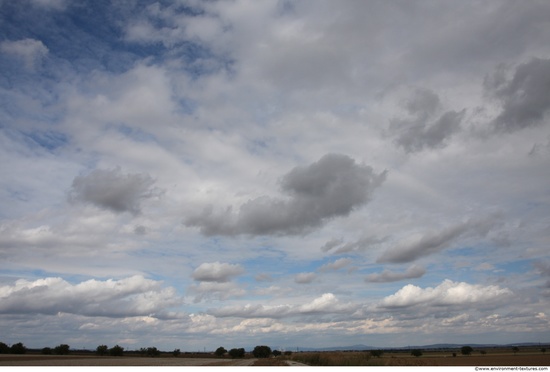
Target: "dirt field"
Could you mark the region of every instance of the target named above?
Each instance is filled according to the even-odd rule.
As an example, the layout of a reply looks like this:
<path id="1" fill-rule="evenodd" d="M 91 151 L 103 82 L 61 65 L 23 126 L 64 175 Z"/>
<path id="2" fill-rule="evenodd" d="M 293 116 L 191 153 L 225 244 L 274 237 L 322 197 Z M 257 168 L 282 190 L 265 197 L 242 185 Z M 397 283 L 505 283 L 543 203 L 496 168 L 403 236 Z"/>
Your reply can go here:
<path id="1" fill-rule="evenodd" d="M 253 365 L 256 359 L 226 359 L 204 358 L 164 357 L 155 358 L 139 357 L 108 357 L 86 356 L 78 356 L 68 355 L 64 356 L 32 355 L 0 355 L 0 367 L 3 366 L 248 366 Z"/>

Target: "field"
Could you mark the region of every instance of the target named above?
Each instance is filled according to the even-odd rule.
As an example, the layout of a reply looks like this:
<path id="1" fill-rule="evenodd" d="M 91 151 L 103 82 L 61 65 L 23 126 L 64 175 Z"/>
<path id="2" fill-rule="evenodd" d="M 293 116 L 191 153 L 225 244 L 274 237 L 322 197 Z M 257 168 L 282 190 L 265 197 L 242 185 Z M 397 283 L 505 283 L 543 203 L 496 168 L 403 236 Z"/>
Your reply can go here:
<path id="1" fill-rule="evenodd" d="M 291 356 L 292 359 L 309 365 L 324 366 L 550 366 L 550 354 L 543 353 L 538 350 L 526 350 L 515 353 L 510 350 L 496 349 L 492 350 L 484 350 L 485 354 L 475 350 L 471 355 L 461 355 L 460 350 L 442 351 L 423 351 L 423 356 L 415 357 L 408 352 L 386 352 L 380 357 L 372 357 L 368 351 L 340 352 L 312 352 L 296 353 Z"/>
<path id="2" fill-rule="evenodd" d="M 30 354 L 20 355 L 0 354 L 0 366 L 171 366 L 273 366 L 296 365 L 327 366 L 550 366 L 550 353 L 543 353 L 536 348 L 521 350 L 515 353 L 508 349 L 500 349 L 496 348 L 483 350 L 476 350 L 470 355 L 461 355 L 459 350 L 435 350 L 423 351 L 423 355 L 419 357 L 414 357 L 407 351 L 386 351 L 379 357 L 372 356 L 369 351 L 331 352 L 299 352 L 283 357 L 263 359 L 247 358 L 237 359 L 209 357 L 202 355 L 184 355 L 176 357 L 167 354 L 155 358 L 132 355 L 120 357 L 96 356 L 92 354 L 82 355 L 77 354 L 63 355 L 52 355 Z"/>

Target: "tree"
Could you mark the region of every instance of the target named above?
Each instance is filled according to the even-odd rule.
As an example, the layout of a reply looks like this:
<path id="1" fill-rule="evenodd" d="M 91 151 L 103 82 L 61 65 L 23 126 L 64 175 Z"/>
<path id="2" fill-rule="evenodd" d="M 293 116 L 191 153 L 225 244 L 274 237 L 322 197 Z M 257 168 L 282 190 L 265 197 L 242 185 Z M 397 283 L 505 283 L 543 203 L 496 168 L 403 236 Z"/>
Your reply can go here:
<path id="1" fill-rule="evenodd" d="M 0 342 L 0 353 L 4 354 L 9 353 L 10 353 L 10 347 L 6 344 L 2 342 Z"/>
<path id="2" fill-rule="evenodd" d="M 546 353 L 546 348 L 542 348 L 539 350 L 543 353 Z"/>
<path id="3" fill-rule="evenodd" d="M 469 355 L 473 352 L 473 348 L 469 346 L 463 346 L 461 349 L 461 353 L 464 355 Z"/>
<path id="4" fill-rule="evenodd" d="M 516 346 L 515 345 L 512 349 L 515 355 L 517 352 L 519 352 L 519 348 Z"/>
<path id="5" fill-rule="evenodd" d="M 268 358 L 271 354 L 271 349 L 269 346 L 261 345 L 260 346 L 256 346 L 253 351 L 253 353 L 254 357 L 259 358 Z"/>
<path id="6" fill-rule="evenodd" d="M 108 354 L 109 350 L 107 345 L 99 345 L 96 349 L 96 354 L 100 356 L 103 356 Z"/>
<path id="7" fill-rule="evenodd" d="M 52 349 L 49 347 L 44 347 L 41 351 L 42 354 L 47 355 L 51 355 L 52 353 Z"/>
<path id="8" fill-rule="evenodd" d="M 273 350 L 272 353 L 275 357 L 280 356 L 282 354 L 281 351 L 277 350 Z"/>
<path id="9" fill-rule="evenodd" d="M 216 349 L 215 354 L 216 355 L 219 357 L 222 357 L 226 352 L 227 354 L 227 350 L 223 347 L 220 346 L 220 347 Z"/>
<path id="10" fill-rule="evenodd" d="M 172 353 L 174 357 L 178 357 L 181 353 L 180 349 L 175 349 Z"/>
<path id="11" fill-rule="evenodd" d="M 69 352 L 70 346 L 66 344 L 60 344 L 54 348 L 54 353 L 58 355 L 65 355 L 69 354 Z"/>
<path id="12" fill-rule="evenodd" d="M 19 343 L 13 344 L 10 349 L 10 352 L 13 354 L 24 354 L 27 352 L 27 348 L 20 342 Z"/>
<path id="13" fill-rule="evenodd" d="M 383 351 L 381 350 L 371 350 L 370 353 L 371 356 L 376 357 L 381 357 L 383 355 Z"/>
<path id="14" fill-rule="evenodd" d="M 160 355 L 160 351 L 155 347 L 148 347 L 146 350 L 146 355 L 150 357 L 156 357 Z"/>
<path id="15" fill-rule="evenodd" d="M 110 349 L 109 348 L 109 352 L 110 356 L 122 356 L 124 351 L 124 348 L 118 345 L 116 345 Z"/>
<path id="16" fill-rule="evenodd" d="M 414 349 L 411 351 L 411 355 L 416 356 L 414 357 L 419 357 L 423 355 L 423 354 L 422 350 L 418 349 Z"/>
<path id="17" fill-rule="evenodd" d="M 243 348 L 233 348 L 227 353 L 233 358 L 243 358 L 245 355 L 245 349 Z"/>

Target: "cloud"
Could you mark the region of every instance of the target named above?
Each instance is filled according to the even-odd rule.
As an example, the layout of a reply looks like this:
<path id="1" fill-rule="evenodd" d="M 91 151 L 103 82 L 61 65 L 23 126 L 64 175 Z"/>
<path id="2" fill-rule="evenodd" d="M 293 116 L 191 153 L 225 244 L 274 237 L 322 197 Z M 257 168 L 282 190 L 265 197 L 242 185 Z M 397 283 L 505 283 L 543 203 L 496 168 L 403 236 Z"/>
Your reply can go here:
<path id="1" fill-rule="evenodd" d="M 512 78 L 507 80 L 501 66 L 493 75 L 485 79 L 485 87 L 491 95 L 498 99 L 502 104 L 502 110 L 499 115 L 495 118 L 494 123 L 496 129 L 505 132 L 511 132 L 541 124 L 545 116 L 550 111 L 550 59 L 533 58 L 532 60 L 517 67 Z"/>
<path id="2" fill-rule="evenodd" d="M 255 305 L 248 304 L 243 306 L 230 306 L 217 309 L 213 309 L 209 310 L 209 314 L 219 317 L 232 317 L 255 318 L 279 318 L 297 316 L 297 315 L 320 314 L 353 313 L 359 306 L 352 303 L 341 303 L 335 295 L 331 293 L 326 293 L 321 296 L 316 298 L 309 302 L 299 305 L 279 305 L 273 306 L 257 304 Z"/>
<path id="3" fill-rule="evenodd" d="M 240 265 L 236 264 L 223 263 L 217 262 L 211 263 L 204 263 L 194 270 L 192 276 L 195 280 L 205 282 L 213 282 L 224 283 L 230 281 L 232 277 L 237 276 L 243 273 L 244 269 Z"/>
<path id="4" fill-rule="evenodd" d="M 421 266 L 414 265 L 405 270 L 407 271 L 402 273 L 385 270 L 381 273 L 368 275 L 365 280 L 368 282 L 378 283 L 393 282 L 402 280 L 422 277 L 427 271 Z"/>
<path id="5" fill-rule="evenodd" d="M 447 279 L 435 288 L 429 287 L 424 289 L 410 284 L 406 285 L 394 294 L 386 297 L 378 305 L 383 308 L 403 308 L 419 306 L 429 307 L 432 306 L 470 306 L 477 303 L 490 303 L 495 301 L 512 295 L 512 291 L 507 288 L 503 288 L 493 285 L 486 286 L 480 285 L 474 285 L 463 282 L 454 282 Z"/>
<path id="6" fill-rule="evenodd" d="M 23 279 L 16 281 L 14 285 L 5 285 L 0 287 L 0 313 L 5 314 L 37 313 L 44 314 L 56 314 L 60 312 L 90 316 L 119 317 L 142 316 L 164 312 L 166 308 L 180 304 L 174 288 L 161 288 L 161 283 L 138 276 L 134 276 L 125 279 L 100 281 L 93 279 L 74 285 L 60 278 L 48 278 L 29 281 Z"/>
<path id="7" fill-rule="evenodd" d="M 344 239 L 332 239 L 323 245 L 320 249 L 324 252 L 332 251 L 331 253 L 335 255 L 340 254 L 344 254 L 352 252 L 356 252 L 365 251 L 369 247 L 383 242 L 386 238 L 379 238 L 372 236 L 367 236 L 359 239 L 355 241 L 348 242 L 344 244 Z"/>
<path id="8" fill-rule="evenodd" d="M 320 297 L 315 299 L 307 304 L 302 305 L 297 309 L 301 313 L 347 313 L 357 308 L 357 306 L 353 304 L 349 303 L 344 304 L 340 303 L 334 294 L 330 293 L 325 293 Z"/>
<path id="9" fill-rule="evenodd" d="M 300 273 L 295 276 L 294 281 L 299 284 L 308 284 L 312 282 L 316 278 L 316 274 L 311 272 L 307 273 Z"/>
<path id="10" fill-rule="evenodd" d="M 444 147 L 447 139 L 460 130 L 460 125 L 465 113 L 465 109 L 459 112 L 455 111 L 448 111 L 437 117 L 433 118 L 441 105 L 438 97 L 433 91 L 422 89 L 417 89 L 414 93 L 412 98 L 406 103 L 405 108 L 412 117 L 407 119 L 393 119 L 390 123 L 390 132 L 394 134 L 395 138 L 395 143 L 409 153 L 421 151 L 425 148 L 432 149 Z"/>
<path id="11" fill-rule="evenodd" d="M 335 261 L 324 265 L 319 268 L 319 271 L 324 272 L 324 271 L 337 270 L 341 269 L 353 263 L 353 260 L 349 258 L 340 258 L 342 259 L 338 259 Z"/>
<path id="12" fill-rule="evenodd" d="M 237 284 L 230 282 L 202 281 L 197 285 L 193 285 L 189 287 L 189 291 L 196 294 L 194 298 L 194 302 L 197 303 L 206 300 L 225 300 L 232 297 L 240 297 L 245 295 L 246 291 L 238 286 Z"/>
<path id="13" fill-rule="evenodd" d="M 437 232 L 433 232 L 418 236 L 414 236 L 383 253 L 376 261 L 380 263 L 388 262 L 393 263 L 406 263 L 441 251 L 446 248 L 462 236 L 473 236 L 478 237 L 486 235 L 492 229 L 496 223 L 496 215 L 485 219 L 475 218 L 449 226 Z"/>
<path id="14" fill-rule="evenodd" d="M 0 51 L 3 53 L 9 54 L 22 59 L 24 62 L 27 69 L 34 69 L 39 62 L 47 55 L 49 51 L 47 47 L 39 40 L 29 38 L 21 40 L 11 41 L 7 40 L 0 43 Z"/>
<path id="15" fill-rule="evenodd" d="M 142 200 L 148 199 L 156 195 L 157 191 L 153 190 L 152 187 L 155 181 L 148 174 L 123 174 L 119 168 L 108 170 L 97 169 L 85 176 L 77 176 L 73 181 L 69 195 L 69 201 L 74 202 L 90 203 L 100 208 L 110 210 L 117 213 L 129 212 L 134 215 L 138 215 L 141 210 L 140 204 Z"/>
<path id="16" fill-rule="evenodd" d="M 354 210 L 368 202 L 374 189 L 380 186 L 385 179 L 386 172 L 376 175 L 371 167 L 358 164 L 348 156 L 337 154 L 327 154 L 318 161 L 308 166 L 295 168 L 281 178 L 281 190 L 289 197 L 285 199 L 263 196 L 250 200 L 242 205 L 237 213 L 233 213 L 231 207 L 221 212 L 215 212 L 213 208 L 206 208 L 202 214 L 190 217 L 185 220 L 186 226 L 199 226 L 204 235 L 236 235 L 241 234 L 258 235 L 281 234 L 300 234 L 314 227 L 319 226 L 331 218 L 346 216 Z"/>

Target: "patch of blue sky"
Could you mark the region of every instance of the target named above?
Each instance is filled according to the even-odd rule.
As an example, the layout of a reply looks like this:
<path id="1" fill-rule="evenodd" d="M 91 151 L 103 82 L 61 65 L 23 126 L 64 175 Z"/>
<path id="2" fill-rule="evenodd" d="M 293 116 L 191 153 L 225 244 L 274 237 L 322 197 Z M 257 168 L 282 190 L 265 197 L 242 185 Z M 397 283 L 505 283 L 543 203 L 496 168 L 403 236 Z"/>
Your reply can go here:
<path id="1" fill-rule="evenodd" d="M 65 145 L 69 142 L 69 137 L 63 133 L 51 130 L 46 131 L 37 131 L 30 133 L 26 133 L 27 143 L 32 145 L 35 144 L 49 151 L 53 151 Z"/>

